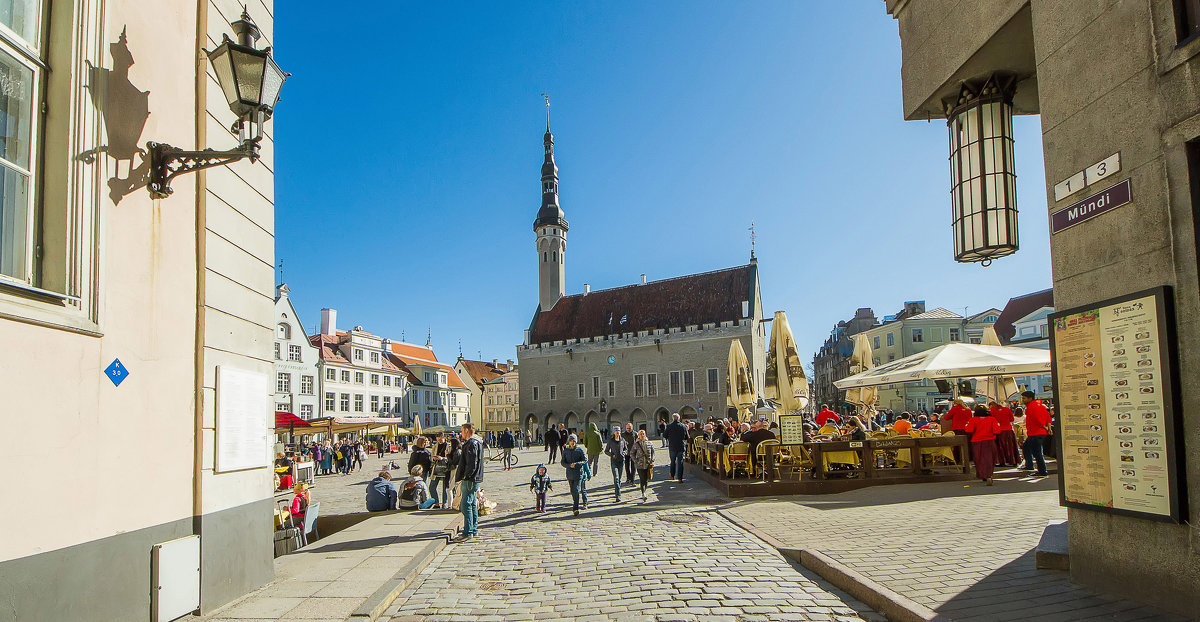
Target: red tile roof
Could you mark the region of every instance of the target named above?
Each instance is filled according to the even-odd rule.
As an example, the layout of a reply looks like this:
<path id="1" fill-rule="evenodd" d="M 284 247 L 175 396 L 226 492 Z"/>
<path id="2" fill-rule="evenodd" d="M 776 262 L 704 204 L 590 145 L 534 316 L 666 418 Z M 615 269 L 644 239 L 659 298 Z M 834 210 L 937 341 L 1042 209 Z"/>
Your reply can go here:
<path id="1" fill-rule="evenodd" d="M 318 334 L 309 337 L 310 343 L 315 347 L 319 348 L 320 357 L 323 361 L 349 365 L 354 364 L 343 356 L 338 348 L 340 340 L 346 333 L 339 331 L 338 336 Z M 404 371 L 385 356 L 381 361 L 381 370 L 395 372 Z"/>
<path id="2" fill-rule="evenodd" d="M 997 335 L 1003 345 L 1008 345 L 1015 334 L 1014 322 L 1045 306 L 1053 307 L 1053 289 L 1044 290 L 1009 299 L 994 326 Z"/>
<path id="3" fill-rule="evenodd" d="M 510 366 L 506 363 L 497 363 L 494 365 L 490 362 L 462 359 L 458 360 L 463 366 L 468 374 L 480 385 L 501 375 L 518 367 L 514 364 Z"/>
<path id="4" fill-rule="evenodd" d="M 737 320 L 743 317 L 741 303 L 748 300 L 753 305 L 756 300 L 757 265 L 748 265 L 634 285 L 567 296 L 561 299 L 549 311 L 539 311 L 531 324 L 530 344 L 642 331 Z"/>
<path id="5" fill-rule="evenodd" d="M 417 365 L 432 367 L 448 372 L 448 386 L 466 389 L 466 385 L 451 366 L 438 362 L 436 356 L 431 348 L 400 342 L 391 342 L 392 358 L 397 360 L 408 370 L 408 366 Z M 424 384 L 417 380 L 416 375 L 409 370 L 410 380 L 417 384 Z"/>

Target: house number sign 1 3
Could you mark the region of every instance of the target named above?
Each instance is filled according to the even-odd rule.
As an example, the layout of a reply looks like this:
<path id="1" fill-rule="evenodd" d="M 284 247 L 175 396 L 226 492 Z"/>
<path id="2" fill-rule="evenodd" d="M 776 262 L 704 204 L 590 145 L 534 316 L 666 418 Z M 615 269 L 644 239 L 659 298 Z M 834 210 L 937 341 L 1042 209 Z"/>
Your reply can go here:
<path id="1" fill-rule="evenodd" d="M 1120 170 L 1120 153 L 1118 152 L 1060 182 L 1054 186 L 1054 197 L 1056 202 L 1061 201 L 1072 194 L 1096 183 Z"/>

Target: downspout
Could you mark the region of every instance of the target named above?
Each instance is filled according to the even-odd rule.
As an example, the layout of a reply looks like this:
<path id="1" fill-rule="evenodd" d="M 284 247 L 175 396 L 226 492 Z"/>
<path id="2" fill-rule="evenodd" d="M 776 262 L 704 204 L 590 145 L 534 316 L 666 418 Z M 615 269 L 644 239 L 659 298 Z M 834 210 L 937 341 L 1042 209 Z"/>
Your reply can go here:
<path id="1" fill-rule="evenodd" d="M 206 250 L 204 233 L 206 229 L 205 171 L 201 170 L 195 177 L 196 235 L 196 314 L 195 351 L 193 467 L 192 498 L 192 534 L 202 536 L 203 455 L 205 450 L 203 439 L 204 386 L 205 284 L 205 264 Z M 206 127 L 200 120 L 205 118 L 207 72 L 200 63 L 207 62 L 206 56 L 198 52 L 206 41 L 208 8 L 208 0 L 197 0 L 195 79 L 196 92 L 195 111 L 195 145 L 206 145 Z"/>

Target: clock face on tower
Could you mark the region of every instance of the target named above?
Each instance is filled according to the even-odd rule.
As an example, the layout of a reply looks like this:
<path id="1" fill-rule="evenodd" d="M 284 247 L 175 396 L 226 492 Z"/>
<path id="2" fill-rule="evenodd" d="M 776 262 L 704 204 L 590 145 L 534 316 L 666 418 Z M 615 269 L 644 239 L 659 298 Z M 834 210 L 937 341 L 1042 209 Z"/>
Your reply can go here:
<path id="1" fill-rule="evenodd" d="M 616 356 L 610 355 L 607 360 L 608 364 L 615 364 L 616 360 Z"/>

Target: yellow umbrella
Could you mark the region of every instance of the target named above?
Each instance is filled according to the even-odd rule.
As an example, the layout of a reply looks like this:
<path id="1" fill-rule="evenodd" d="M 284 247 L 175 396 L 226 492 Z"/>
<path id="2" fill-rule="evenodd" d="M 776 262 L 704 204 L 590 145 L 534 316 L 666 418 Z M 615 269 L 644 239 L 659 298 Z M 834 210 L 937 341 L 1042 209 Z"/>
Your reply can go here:
<path id="1" fill-rule="evenodd" d="M 1018 392 L 1018 388 L 1015 381 L 1012 377 L 998 376 L 992 376 L 977 379 L 975 391 L 999 402 L 1005 402 L 1009 397 Z M 1002 345 L 993 326 L 987 326 L 984 331 L 980 345 L 997 346 Z"/>
<path id="2" fill-rule="evenodd" d="M 738 410 L 739 420 L 743 411 L 751 411 L 756 404 L 754 388 L 748 360 L 739 340 L 733 340 L 731 345 L 728 357 L 727 398 L 728 404 Z"/>
<path id="3" fill-rule="evenodd" d="M 776 400 L 786 414 L 803 410 L 809 402 L 808 385 L 798 353 L 793 334 L 784 311 L 776 311 L 774 317 L 764 385 L 764 394 L 766 398 Z"/>
<path id="4" fill-rule="evenodd" d="M 422 427 L 419 413 L 413 415 L 413 422 L 412 431 L 414 436 L 420 436 L 422 433 Z"/>
<path id="5" fill-rule="evenodd" d="M 850 361 L 850 374 L 855 375 L 871 369 L 874 365 L 873 360 L 873 350 L 865 335 L 859 335 L 855 337 L 853 352 Z M 847 389 L 846 401 L 858 406 L 858 413 L 863 416 L 870 416 L 874 414 L 878 396 L 878 387 L 871 386 Z"/>

